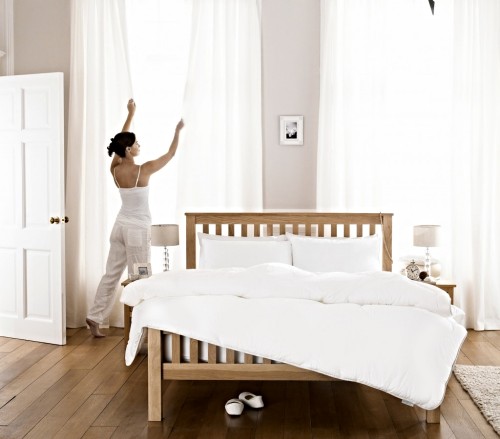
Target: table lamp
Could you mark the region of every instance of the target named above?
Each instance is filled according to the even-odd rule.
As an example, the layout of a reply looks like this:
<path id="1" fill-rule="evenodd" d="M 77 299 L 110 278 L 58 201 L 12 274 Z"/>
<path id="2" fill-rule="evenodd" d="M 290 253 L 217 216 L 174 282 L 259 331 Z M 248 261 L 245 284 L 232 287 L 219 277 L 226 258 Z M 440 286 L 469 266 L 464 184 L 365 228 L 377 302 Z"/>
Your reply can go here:
<path id="1" fill-rule="evenodd" d="M 169 259 L 168 246 L 174 246 L 179 245 L 179 226 L 176 224 L 160 224 L 156 225 L 152 225 L 151 230 L 151 246 L 164 246 L 164 260 L 163 265 L 164 271 L 169 271 Z"/>
<path id="2" fill-rule="evenodd" d="M 438 247 L 440 244 L 440 234 L 441 226 L 437 225 L 418 225 L 414 227 L 413 238 L 413 242 L 414 246 L 421 247 L 426 247 L 424 271 L 426 271 L 429 277 L 431 276 L 431 261 L 429 249 L 431 247 Z"/>

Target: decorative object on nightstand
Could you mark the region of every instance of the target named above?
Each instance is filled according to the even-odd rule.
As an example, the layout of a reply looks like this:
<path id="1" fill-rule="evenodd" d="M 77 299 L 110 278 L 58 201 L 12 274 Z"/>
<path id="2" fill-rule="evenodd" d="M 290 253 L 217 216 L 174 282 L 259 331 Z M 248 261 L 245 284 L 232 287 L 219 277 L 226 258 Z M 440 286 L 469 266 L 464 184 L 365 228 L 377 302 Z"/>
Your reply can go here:
<path id="1" fill-rule="evenodd" d="M 152 225 L 151 232 L 151 246 L 164 246 L 164 256 L 163 271 L 168 271 L 170 267 L 169 266 L 169 259 L 168 246 L 174 246 L 179 245 L 179 226 L 176 224 L 161 224 L 157 225 Z"/>
<path id="2" fill-rule="evenodd" d="M 406 276 L 406 267 L 410 262 L 414 261 L 420 270 L 420 274 L 425 273 L 425 255 L 413 254 L 409 254 L 400 257 L 395 263 L 395 269 L 403 275 Z M 431 256 L 431 270 L 434 278 L 439 278 L 442 270 L 441 264 L 439 260 Z"/>
<path id="3" fill-rule="evenodd" d="M 407 267 L 406 265 L 406 276 L 411 280 L 419 280 L 420 270 L 418 266 L 413 259 Z"/>
<path id="4" fill-rule="evenodd" d="M 152 275 L 151 265 L 152 264 L 147 262 L 145 263 L 134 263 L 133 270 L 133 276 L 129 275 L 129 279 L 132 281 L 149 277 Z"/>
<path id="5" fill-rule="evenodd" d="M 429 277 L 432 279 L 431 265 L 431 261 L 429 249 L 431 247 L 438 247 L 440 244 L 440 234 L 441 226 L 437 225 L 418 225 L 414 226 L 413 241 L 414 246 L 419 247 L 425 247 L 426 249 L 424 271 L 428 273 Z"/>

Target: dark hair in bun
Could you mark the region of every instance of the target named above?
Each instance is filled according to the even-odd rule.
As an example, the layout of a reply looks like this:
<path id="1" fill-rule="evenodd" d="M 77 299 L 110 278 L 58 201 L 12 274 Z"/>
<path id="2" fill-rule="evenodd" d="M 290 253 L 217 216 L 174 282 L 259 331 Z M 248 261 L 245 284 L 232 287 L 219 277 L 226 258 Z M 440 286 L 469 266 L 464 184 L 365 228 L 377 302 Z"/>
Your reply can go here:
<path id="1" fill-rule="evenodd" d="M 136 137 L 134 133 L 130 132 L 119 132 L 115 137 L 111 139 L 111 143 L 107 148 L 110 158 L 114 152 L 115 153 L 123 158 L 126 156 L 126 148 L 131 146 L 135 143 Z"/>

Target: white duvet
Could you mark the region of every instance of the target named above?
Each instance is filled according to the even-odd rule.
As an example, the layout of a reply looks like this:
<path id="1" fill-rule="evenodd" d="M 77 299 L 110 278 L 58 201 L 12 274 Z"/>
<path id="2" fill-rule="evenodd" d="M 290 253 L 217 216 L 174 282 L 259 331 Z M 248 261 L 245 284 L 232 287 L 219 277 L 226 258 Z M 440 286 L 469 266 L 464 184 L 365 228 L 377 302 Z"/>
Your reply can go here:
<path id="1" fill-rule="evenodd" d="M 130 336 L 125 355 L 126 365 L 132 363 L 139 348 L 143 329 L 149 327 L 179 334 L 217 345 L 323 373 L 340 379 L 359 382 L 384 391 L 426 409 L 434 409 L 441 404 L 452 368 L 467 331 L 453 319 L 449 296 L 437 287 L 423 283 L 411 281 L 399 274 L 386 272 L 342 273 L 310 273 L 286 264 L 264 264 L 248 268 L 235 268 L 211 270 L 185 270 L 166 272 L 129 284 L 123 291 L 121 301 L 134 307 Z"/>

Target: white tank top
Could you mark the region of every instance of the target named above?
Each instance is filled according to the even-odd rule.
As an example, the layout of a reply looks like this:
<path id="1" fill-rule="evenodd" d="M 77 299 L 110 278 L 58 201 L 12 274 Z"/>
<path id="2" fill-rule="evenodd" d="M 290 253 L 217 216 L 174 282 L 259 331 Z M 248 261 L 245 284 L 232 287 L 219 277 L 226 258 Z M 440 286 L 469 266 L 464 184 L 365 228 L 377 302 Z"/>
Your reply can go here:
<path id="1" fill-rule="evenodd" d="M 124 188 L 119 189 L 122 202 L 122 206 L 117 217 L 117 222 L 118 222 L 124 225 L 132 225 L 140 227 L 147 227 L 151 225 L 151 214 L 149 208 L 149 186 L 144 187 Z"/>
<path id="2" fill-rule="evenodd" d="M 131 188 L 120 188 L 115 176 L 115 181 L 119 188 L 120 195 L 122 200 L 122 206 L 115 221 L 124 225 L 131 225 L 141 227 L 149 227 L 151 224 L 151 215 L 149 207 L 149 186 L 141 187 L 137 186 L 140 174 L 140 165 L 135 187 Z"/>

